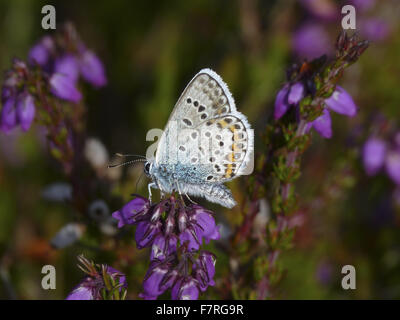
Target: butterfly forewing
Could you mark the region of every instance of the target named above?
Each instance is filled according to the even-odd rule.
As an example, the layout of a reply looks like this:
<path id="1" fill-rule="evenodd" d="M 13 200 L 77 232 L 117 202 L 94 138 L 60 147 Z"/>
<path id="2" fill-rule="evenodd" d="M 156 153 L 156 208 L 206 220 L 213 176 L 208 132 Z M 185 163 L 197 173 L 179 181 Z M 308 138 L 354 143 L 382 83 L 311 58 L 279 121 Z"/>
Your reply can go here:
<path id="1" fill-rule="evenodd" d="M 209 69 L 203 69 L 195 76 L 185 89 L 178 101 L 171 115 L 159 144 L 156 156 L 156 163 L 173 163 L 188 164 L 205 168 L 200 179 L 209 182 L 221 182 L 230 180 L 241 173 L 248 164 L 253 145 L 253 138 L 251 129 L 245 117 L 236 110 L 234 101 L 226 85 L 216 73 Z"/>

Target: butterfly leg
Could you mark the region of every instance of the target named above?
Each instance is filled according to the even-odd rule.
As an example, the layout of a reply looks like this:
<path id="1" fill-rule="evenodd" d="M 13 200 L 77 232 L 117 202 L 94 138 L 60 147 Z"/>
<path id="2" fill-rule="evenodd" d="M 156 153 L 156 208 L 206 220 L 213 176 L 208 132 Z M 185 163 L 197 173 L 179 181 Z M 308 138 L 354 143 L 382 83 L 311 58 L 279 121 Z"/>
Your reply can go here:
<path id="1" fill-rule="evenodd" d="M 199 204 L 197 203 L 191 199 L 187 193 L 185 193 L 185 195 L 192 204 L 197 204 L 195 205 Z"/>
<path id="2" fill-rule="evenodd" d="M 157 184 L 154 182 L 152 182 L 148 184 L 148 188 L 149 198 L 150 204 L 152 201 L 152 195 L 151 188 L 157 188 Z"/>
<path id="3" fill-rule="evenodd" d="M 181 190 L 179 184 L 177 180 L 175 180 L 175 184 L 176 184 L 179 195 L 183 203 L 184 205 L 185 203 L 185 202 L 183 198 Z"/>

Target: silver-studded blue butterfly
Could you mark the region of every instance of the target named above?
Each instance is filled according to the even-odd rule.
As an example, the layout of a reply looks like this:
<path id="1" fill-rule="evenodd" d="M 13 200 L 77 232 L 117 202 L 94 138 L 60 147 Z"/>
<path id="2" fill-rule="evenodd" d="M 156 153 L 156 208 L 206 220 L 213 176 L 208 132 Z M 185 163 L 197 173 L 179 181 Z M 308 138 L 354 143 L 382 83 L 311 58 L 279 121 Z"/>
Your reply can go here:
<path id="1" fill-rule="evenodd" d="M 236 204 L 231 192 L 223 183 L 244 174 L 248 174 L 253 162 L 254 141 L 253 132 L 245 116 L 236 110 L 234 99 L 220 76 L 210 69 L 202 69 L 189 83 L 181 95 L 172 112 L 159 142 L 155 157 L 147 161 L 145 165 L 145 173 L 153 180 L 148 186 L 150 199 L 151 197 L 151 188 L 157 188 L 163 193 L 171 193 L 175 191 L 182 195 L 201 196 L 210 201 L 232 209 Z"/>

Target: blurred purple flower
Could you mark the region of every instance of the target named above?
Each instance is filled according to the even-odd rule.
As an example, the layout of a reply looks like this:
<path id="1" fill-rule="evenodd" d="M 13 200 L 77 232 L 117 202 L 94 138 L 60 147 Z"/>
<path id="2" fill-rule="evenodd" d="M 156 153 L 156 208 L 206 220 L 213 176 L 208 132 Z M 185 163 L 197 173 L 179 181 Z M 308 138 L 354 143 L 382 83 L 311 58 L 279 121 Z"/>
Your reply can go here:
<path id="1" fill-rule="evenodd" d="M 4 104 L 8 98 L 10 98 L 13 94 L 13 90 L 12 88 L 7 86 L 3 86 L 1 93 L 1 102 Z"/>
<path id="2" fill-rule="evenodd" d="M 329 110 L 325 108 L 322 115 L 313 121 L 307 124 L 306 132 L 307 131 L 308 131 L 313 127 L 322 137 L 326 138 L 330 138 L 332 137 L 332 133 L 331 118 Z"/>
<path id="3" fill-rule="evenodd" d="M 370 9 L 375 4 L 376 0 L 351 0 L 350 2 L 357 10 L 364 11 L 364 12 Z"/>
<path id="4" fill-rule="evenodd" d="M 56 73 L 51 76 L 50 81 L 51 92 L 59 98 L 76 103 L 80 101 L 82 97 L 81 93 L 79 91 L 76 87 L 74 81 L 69 77 L 63 74 Z"/>
<path id="5" fill-rule="evenodd" d="M 298 82 L 291 85 L 287 84 L 279 91 L 276 97 L 275 103 L 274 116 L 275 120 L 279 119 L 287 112 L 290 107 L 295 105 L 300 102 L 300 101 L 304 96 L 304 87 L 302 83 Z"/>
<path id="6" fill-rule="evenodd" d="M 275 100 L 274 117 L 277 120 L 283 116 L 287 111 L 289 107 L 289 105 L 287 101 L 287 96 L 290 89 L 290 87 L 287 83 L 282 89 L 280 89 L 277 95 Z"/>
<path id="7" fill-rule="evenodd" d="M 382 167 L 384 165 L 386 152 L 386 144 L 383 140 L 376 138 L 371 138 L 364 144 L 363 151 L 363 157 L 364 167 L 368 175 L 373 175 L 377 173 Z"/>
<path id="8" fill-rule="evenodd" d="M 337 113 L 351 117 L 355 116 L 357 112 L 357 107 L 354 102 L 350 94 L 347 93 L 343 88 L 338 85 L 337 84 L 336 89 L 333 93 L 329 98 L 325 100 L 325 102 L 328 108 Z"/>
<path id="9" fill-rule="evenodd" d="M 386 163 L 385 161 L 386 166 L 386 170 L 389 177 L 398 185 L 400 185 L 400 151 L 398 150 L 392 150 L 394 151 L 389 151 L 386 157 Z"/>
<path id="10" fill-rule="evenodd" d="M 330 52 L 332 48 L 330 40 L 328 35 L 320 24 L 312 23 L 308 23 L 298 28 L 294 35 L 292 39 L 292 47 L 294 51 L 299 57 L 308 59 L 312 59 L 318 57 L 322 55 Z"/>
<path id="11" fill-rule="evenodd" d="M 360 25 L 359 29 L 361 34 L 367 39 L 373 41 L 381 41 L 387 38 L 390 33 L 390 28 L 387 22 L 381 19 L 377 18 L 369 18 L 365 19 L 362 19 L 359 24 L 361 24 Z"/>
<path id="12" fill-rule="evenodd" d="M 7 99 L 6 100 L 3 104 L 0 116 L 0 130 L 6 133 L 10 132 L 11 130 L 17 126 L 17 115 L 15 105 L 15 98 L 12 96 Z"/>
<path id="13" fill-rule="evenodd" d="M 84 79 L 96 87 L 101 87 L 107 84 L 107 81 L 103 65 L 99 58 L 90 50 L 85 50 L 81 56 L 79 61 L 80 63 L 80 70 L 82 75 Z"/>
<path id="14" fill-rule="evenodd" d="M 400 151 L 400 131 L 398 132 L 394 135 L 394 140 L 396 149 L 399 149 Z"/>
<path id="15" fill-rule="evenodd" d="M 354 102 L 351 96 L 340 86 L 336 86 L 336 89 L 331 96 L 325 100 L 326 106 L 324 110 L 322 115 L 313 121 L 308 124 L 306 130 L 307 132 L 312 126 L 323 138 L 331 138 L 332 136 L 331 118 L 329 110 L 335 111 L 335 112 L 349 117 L 353 117 L 357 112 L 357 107 Z"/>
<path id="16" fill-rule="evenodd" d="M 28 54 L 28 62 L 32 65 L 37 64 L 43 67 L 46 65 L 49 60 L 50 56 L 50 53 L 53 47 L 53 41 L 51 37 L 49 36 L 45 36 L 36 44 L 31 48 Z"/>
<path id="17" fill-rule="evenodd" d="M 323 261 L 318 264 L 316 272 L 316 277 L 319 282 L 324 285 L 328 285 L 330 283 L 332 276 L 332 265 L 329 263 L 325 261 Z"/>
<path id="18" fill-rule="evenodd" d="M 335 20 L 337 17 L 339 12 L 337 7 L 336 5 L 333 1 L 329 0 L 300 0 L 300 1 L 307 10 L 313 15 L 317 18 L 320 19 L 330 21 Z"/>
<path id="19" fill-rule="evenodd" d="M 54 68 L 54 72 L 57 73 L 67 76 L 71 81 L 71 82 L 75 84 L 79 76 L 79 68 L 77 60 L 73 55 L 69 54 L 65 54 L 65 55 L 55 60 Z"/>
<path id="20" fill-rule="evenodd" d="M 302 83 L 298 82 L 296 83 L 294 83 L 290 88 L 289 94 L 287 99 L 289 104 L 294 105 L 296 104 L 303 98 L 304 94 L 304 87 Z"/>
<path id="21" fill-rule="evenodd" d="M 29 94 L 24 92 L 25 93 L 20 93 L 17 98 L 16 107 L 16 111 L 17 119 L 23 130 L 23 131 L 27 131 L 30 127 L 35 115 L 35 106 L 33 97 Z"/>

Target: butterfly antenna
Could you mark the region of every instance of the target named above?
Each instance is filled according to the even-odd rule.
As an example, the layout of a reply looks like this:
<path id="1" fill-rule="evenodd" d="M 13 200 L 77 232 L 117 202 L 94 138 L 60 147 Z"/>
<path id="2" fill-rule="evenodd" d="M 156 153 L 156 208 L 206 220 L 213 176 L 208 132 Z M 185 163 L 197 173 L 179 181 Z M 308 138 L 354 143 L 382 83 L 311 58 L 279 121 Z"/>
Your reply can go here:
<path id="1" fill-rule="evenodd" d="M 112 165 L 108 165 L 108 168 L 114 168 L 122 166 L 131 164 L 137 162 L 145 162 L 148 160 L 140 159 L 137 159 L 133 160 L 125 162 L 118 164 Z"/>
<path id="2" fill-rule="evenodd" d="M 146 159 L 146 157 L 142 155 L 130 154 L 126 154 L 116 153 L 115 155 L 119 157 L 136 157 Z"/>

